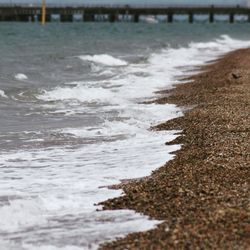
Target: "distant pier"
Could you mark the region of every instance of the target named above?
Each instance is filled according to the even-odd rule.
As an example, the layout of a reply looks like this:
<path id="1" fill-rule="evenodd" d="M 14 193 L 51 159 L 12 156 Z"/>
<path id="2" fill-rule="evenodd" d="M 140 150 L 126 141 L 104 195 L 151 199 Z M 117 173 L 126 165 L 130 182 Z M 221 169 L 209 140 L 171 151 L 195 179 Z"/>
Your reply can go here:
<path id="1" fill-rule="evenodd" d="M 186 6 L 144 6 L 115 6 L 77 6 L 73 7 L 63 6 L 47 6 L 46 11 L 46 22 L 58 21 L 61 22 L 72 22 L 76 21 L 81 22 L 99 22 L 103 21 L 112 22 L 134 22 L 136 23 L 148 16 L 158 19 L 164 22 L 171 23 L 175 21 L 177 16 L 184 16 L 189 23 L 193 23 L 199 17 L 205 17 L 205 21 L 212 23 L 216 21 L 216 17 L 226 17 L 226 21 L 233 23 L 237 21 L 235 17 L 242 16 L 242 20 L 246 22 L 250 22 L 250 9 L 243 6 L 206 6 L 208 7 L 200 6 L 192 6 L 194 7 Z M 13 21 L 20 22 L 40 22 L 42 17 L 41 12 L 41 6 L 16 6 L 0 5 L 0 21 L 5 22 L 9 22 Z"/>

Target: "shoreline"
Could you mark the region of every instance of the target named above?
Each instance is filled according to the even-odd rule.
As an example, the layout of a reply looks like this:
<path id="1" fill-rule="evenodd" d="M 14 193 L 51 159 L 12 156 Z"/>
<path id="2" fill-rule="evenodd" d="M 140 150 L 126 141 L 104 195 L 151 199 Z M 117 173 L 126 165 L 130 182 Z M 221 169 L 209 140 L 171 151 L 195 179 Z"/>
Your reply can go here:
<path id="1" fill-rule="evenodd" d="M 166 91 L 166 96 L 155 101 L 160 104 L 171 103 L 184 107 L 188 107 L 183 117 L 177 118 L 155 126 L 155 130 L 183 130 L 182 134 L 169 144 L 182 144 L 182 148 L 177 152 L 175 158 L 158 169 L 153 171 L 152 175 L 142 179 L 129 181 L 116 186 L 123 189 L 125 195 L 100 203 L 104 210 L 111 209 L 131 209 L 164 222 L 150 231 L 130 234 L 123 238 L 101 245 L 99 249 L 237 249 L 250 249 L 250 175 L 249 171 L 250 165 L 250 49 L 241 49 L 230 53 L 216 60 L 211 64 L 201 67 L 202 72 L 187 79 L 194 81 L 176 85 L 174 89 Z"/>

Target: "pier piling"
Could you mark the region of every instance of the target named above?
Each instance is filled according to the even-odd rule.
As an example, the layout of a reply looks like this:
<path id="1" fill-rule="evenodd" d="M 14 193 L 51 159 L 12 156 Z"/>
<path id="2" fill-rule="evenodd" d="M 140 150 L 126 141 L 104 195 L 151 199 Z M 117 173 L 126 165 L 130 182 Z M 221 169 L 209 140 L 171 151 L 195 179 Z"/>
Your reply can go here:
<path id="1" fill-rule="evenodd" d="M 230 23 L 234 23 L 234 13 L 230 13 L 229 19 Z"/>
<path id="2" fill-rule="evenodd" d="M 215 13 L 211 12 L 209 14 L 209 22 L 212 23 L 214 22 L 214 14 Z"/>
<path id="3" fill-rule="evenodd" d="M 134 17 L 134 22 L 137 23 L 139 22 L 139 14 L 135 14 Z"/>
<path id="4" fill-rule="evenodd" d="M 69 14 L 61 14 L 60 17 L 60 21 L 63 22 L 73 22 L 73 15 Z"/>
<path id="5" fill-rule="evenodd" d="M 193 23 L 194 19 L 193 21 L 193 13 L 191 11 L 189 14 L 189 23 Z"/>
<path id="6" fill-rule="evenodd" d="M 172 13 L 168 13 L 168 23 L 172 23 L 173 21 L 173 14 Z"/>
<path id="7" fill-rule="evenodd" d="M 95 14 L 87 13 L 85 13 L 83 17 L 84 22 L 94 22 L 95 20 Z"/>

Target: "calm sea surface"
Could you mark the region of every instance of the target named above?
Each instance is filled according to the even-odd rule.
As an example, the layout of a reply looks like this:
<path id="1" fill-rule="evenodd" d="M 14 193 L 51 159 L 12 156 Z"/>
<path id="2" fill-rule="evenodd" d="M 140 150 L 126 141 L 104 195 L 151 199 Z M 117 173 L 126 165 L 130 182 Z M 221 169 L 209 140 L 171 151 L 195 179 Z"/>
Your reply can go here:
<path id="1" fill-rule="evenodd" d="M 182 111 L 174 105 L 141 104 L 146 100 L 150 100 L 160 96 L 157 91 L 170 88 L 175 84 L 180 83 L 180 77 L 198 70 L 197 66 L 220 56 L 229 51 L 250 45 L 250 26 L 246 24 L 190 24 L 144 24 L 122 23 L 118 24 L 98 23 L 93 24 L 81 23 L 69 24 L 51 23 L 44 27 L 37 24 L 0 23 L 0 249 L 9 250 L 37 249 L 42 250 L 63 250 L 96 249 L 100 242 L 132 232 L 146 230 L 161 222 L 149 220 L 143 216 L 127 210 L 98 212 L 101 207 L 94 204 L 122 194 L 120 190 L 108 190 L 105 186 L 117 183 L 123 179 L 142 177 L 174 157 L 171 153 L 181 146 L 165 146 L 164 143 L 175 138 L 178 131 L 160 132 L 152 132 L 148 128 L 162 121 L 183 115 Z"/>

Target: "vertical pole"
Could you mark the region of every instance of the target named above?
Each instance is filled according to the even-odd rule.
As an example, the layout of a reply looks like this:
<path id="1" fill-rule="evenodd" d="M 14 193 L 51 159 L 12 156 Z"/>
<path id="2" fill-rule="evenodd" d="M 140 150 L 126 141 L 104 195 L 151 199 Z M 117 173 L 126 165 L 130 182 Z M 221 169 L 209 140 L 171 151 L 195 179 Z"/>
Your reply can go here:
<path id="1" fill-rule="evenodd" d="M 172 23 L 173 21 L 173 14 L 172 13 L 168 13 L 168 23 Z"/>
<path id="2" fill-rule="evenodd" d="M 130 21 L 129 20 L 129 12 L 130 11 L 126 10 L 125 17 L 126 22 Z"/>
<path id="3" fill-rule="evenodd" d="M 42 13 L 41 24 L 44 25 L 45 25 L 46 21 L 46 0 L 42 0 Z"/>
<path id="4" fill-rule="evenodd" d="M 135 14 L 134 15 L 134 22 L 137 23 L 139 22 L 139 14 L 137 13 Z"/>
<path id="5" fill-rule="evenodd" d="M 214 22 L 214 14 L 212 10 L 209 15 L 209 22 L 212 23 Z"/>
<path id="6" fill-rule="evenodd" d="M 234 13 L 230 13 L 230 18 L 229 16 L 230 22 L 230 23 L 234 23 Z"/>
<path id="7" fill-rule="evenodd" d="M 112 14 L 109 14 L 109 22 L 113 22 L 111 23 L 115 22 L 116 18 L 115 14 L 114 13 L 110 13 Z"/>
<path id="8" fill-rule="evenodd" d="M 212 23 L 214 22 L 214 5 L 211 5 L 211 9 L 209 15 L 209 22 Z"/>
<path id="9" fill-rule="evenodd" d="M 189 14 L 189 23 L 193 23 L 193 13 L 191 11 Z"/>

